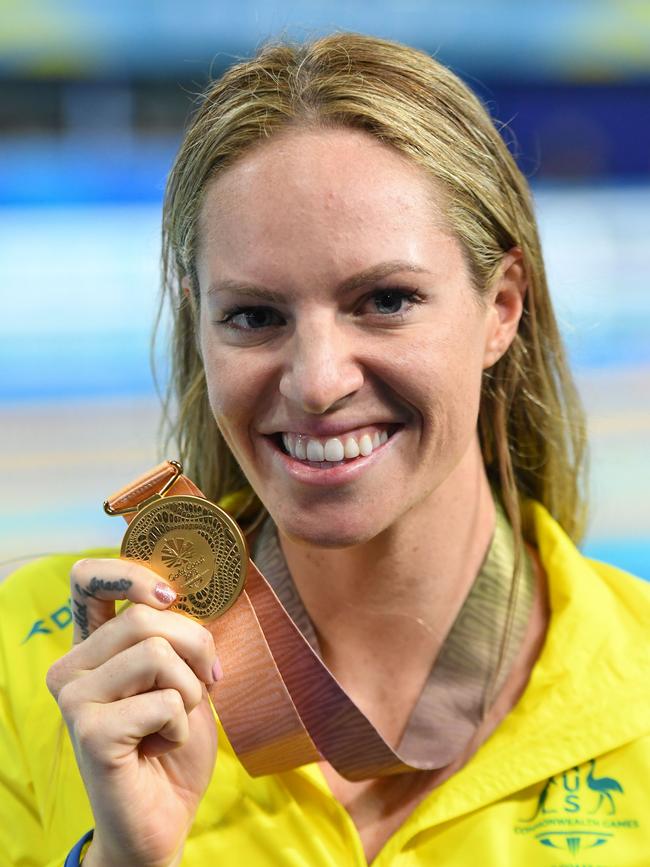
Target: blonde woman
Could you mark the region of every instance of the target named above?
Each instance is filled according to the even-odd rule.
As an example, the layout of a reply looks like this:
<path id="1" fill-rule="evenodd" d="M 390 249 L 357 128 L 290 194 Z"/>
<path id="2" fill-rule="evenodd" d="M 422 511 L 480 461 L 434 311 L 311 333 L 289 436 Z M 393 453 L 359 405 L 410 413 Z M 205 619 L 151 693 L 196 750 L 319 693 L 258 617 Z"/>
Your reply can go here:
<path id="1" fill-rule="evenodd" d="M 583 420 L 551 308 L 529 189 L 482 105 L 450 71 L 415 49 L 355 34 L 336 34 L 302 46 L 270 45 L 211 85 L 180 149 L 165 196 L 163 259 L 166 297 L 174 314 L 171 393 L 167 406 L 179 457 L 205 496 L 231 510 L 248 531 L 251 554 L 319 659 L 397 757 L 421 751 L 426 759 L 361 779 L 341 772 L 326 758 L 289 770 L 250 777 L 215 720 L 208 695 L 226 689 L 230 671 L 214 655 L 219 634 L 169 608 L 175 593 L 148 567 L 109 556 L 51 558 L 17 572 L 2 589 L 6 694 L 2 732 L 3 856 L 10 864 L 159 865 L 481 865 L 492 867 L 588 862 L 642 867 L 650 851 L 648 632 L 650 601 L 647 587 L 611 567 L 586 561 L 575 547 L 583 529 Z M 70 591 L 75 624 L 72 650 L 68 631 L 49 629 L 46 615 Z M 28 620 L 43 626 L 21 647 Z M 19 655 L 29 659 L 29 678 L 20 680 Z M 134 603 L 115 618 L 114 599 Z"/>

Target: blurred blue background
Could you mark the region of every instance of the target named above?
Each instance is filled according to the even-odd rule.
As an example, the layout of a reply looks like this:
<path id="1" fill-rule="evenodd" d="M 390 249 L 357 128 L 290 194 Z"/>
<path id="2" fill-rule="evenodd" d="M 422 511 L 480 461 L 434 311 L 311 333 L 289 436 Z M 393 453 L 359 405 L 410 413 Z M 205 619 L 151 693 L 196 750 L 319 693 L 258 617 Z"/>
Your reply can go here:
<path id="1" fill-rule="evenodd" d="M 504 135 L 534 189 L 553 295 L 591 422 L 593 510 L 585 551 L 650 579 L 650 507 L 647 503 L 650 399 L 650 3 L 595 0 L 549 0 L 542 4 L 480 0 L 380 2 L 226 3 L 115 0 L 110 4 L 64 0 L 0 0 L 0 258 L 3 280 L 0 332 L 0 465 L 2 480 L 0 558 L 117 542 L 123 528 L 102 515 L 100 503 L 108 492 L 156 460 L 157 403 L 149 367 L 149 340 L 157 297 L 160 204 L 166 176 L 194 101 L 209 79 L 274 35 L 306 37 L 338 29 L 351 29 L 400 40 L 432 53 L 462 76 L 478 93 L 504 128 Z"/>

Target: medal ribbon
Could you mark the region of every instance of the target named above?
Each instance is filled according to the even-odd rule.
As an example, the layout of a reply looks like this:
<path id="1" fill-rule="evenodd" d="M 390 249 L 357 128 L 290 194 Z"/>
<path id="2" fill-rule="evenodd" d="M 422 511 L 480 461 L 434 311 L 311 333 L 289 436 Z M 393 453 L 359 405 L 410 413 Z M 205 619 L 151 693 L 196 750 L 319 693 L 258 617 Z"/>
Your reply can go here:
<path id="1" fill-rule="evenodd" d="M 451 654 L 446 643 L 433 670 L 439 675 L 426 683 L 419 705 L 425 700 L 430 711 L 430 724 L 408 725 L 396 749 L 392 748 L 345 692 L 285 610 L 275 592 L 252 561 L 248 560 L 244 588 L 234 603 L 215 621 L 206 623 L 227 676 L 208 691 L 226 733 L 240 761 L 252 776 L 281 772 L 316 761 L 326 760 L 343 776 L 352 781 L 417 770 L 433 770 L 449 765 L 468 743 L 483 717 L 483 685 L 475 680 L 464 691 L 457 678 L 464 668 L 457 652 L 463 642 L 455 641 Z M 451 632 L 461 639 L 471 634 L 472 627 L 499 575 L 511 574 L 514 561 L 512 531 L 498 509 L 496 535 L 468 602 L 474 599 L 474 608 L 465 604 Z M 158 493 L 205 498 L 197 486 L 181 473 L 179 465 L 165 461 L 109 498 L 105 507 L 110 514 L 136 508 Z M 529 557 L 523 557 L 522 592 L 518 596 L 502 681 L 522 640 L 532 602 L 534 581 Z M 496 669 L 496 659 L 487 659 L 487 674 Z M 495 624 L 487 623 L 487 630 L 493 634 Z M 128 523 L 136 512 L 123 515 Z"/>

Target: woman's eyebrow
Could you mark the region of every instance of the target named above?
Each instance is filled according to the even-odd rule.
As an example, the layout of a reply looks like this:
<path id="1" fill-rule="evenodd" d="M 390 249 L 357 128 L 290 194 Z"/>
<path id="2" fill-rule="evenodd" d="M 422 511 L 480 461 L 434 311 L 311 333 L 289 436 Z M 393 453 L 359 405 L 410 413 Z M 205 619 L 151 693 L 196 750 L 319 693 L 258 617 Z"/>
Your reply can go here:
<path id="1" fill-rule="evenodd" d="M 280 303 L 286 301 L 286 296 L 281 293 L 275 292 L 260 285 L 247 283 L 231 279 L 213 281 L 209 286 L 206 295 L 211 296 L 223 293 L 241 295 L 252 298 L 269 302 Z"/>
<path id="2" fill-rule="evenodd" d="M 346 294 L 364 286 L 374 281 L 380 280 L 397 272 L 428 273 L 427 269 L 407 261 L 395 260 L 379 264 L 363 270 L 347 278 L 338 285 L 337 294 Z M 274 303 L 281 303 L 287 301 L 287 296 L 269 289 L 261 285 L 241 282 L 233 279 L 214 280 L 207 289 L 207 295 L 215 295 L 221 293 L 229 293 Z"/>
<path id="3" fill-rule="evenodd" d="M 428 273 L 427 269 L 407 261 L 397 260 L 393 260 L 373 266 L 347 278 L 340 284 L 337 290 L 339 294 L 345 294 L 354 290 L 362 287 L 374 281 L 380 280 L 397 272 Z"/>

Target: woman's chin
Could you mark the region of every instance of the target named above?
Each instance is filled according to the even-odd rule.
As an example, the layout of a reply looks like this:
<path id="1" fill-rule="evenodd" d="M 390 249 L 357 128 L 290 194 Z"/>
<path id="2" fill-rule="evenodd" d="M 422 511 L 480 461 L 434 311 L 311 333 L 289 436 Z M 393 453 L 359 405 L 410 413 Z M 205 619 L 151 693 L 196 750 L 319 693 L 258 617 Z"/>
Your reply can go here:
<path id="1" fill-rule="evenodd" d="M 365 543 L 374 538 L 384 528 L 371 526 L 367 521 L 345 522 L 339 519 L 333 520 L 305 520 L 304 515 L 293 520 L 281 519 L 276 521 L 280 533 L 298 544 L 331 549 L 351 547 Z"/>

